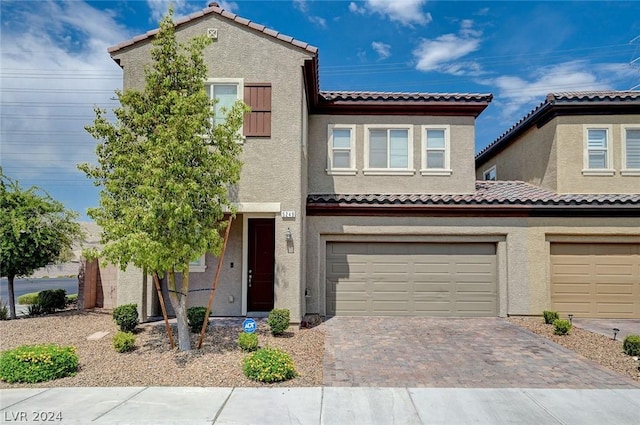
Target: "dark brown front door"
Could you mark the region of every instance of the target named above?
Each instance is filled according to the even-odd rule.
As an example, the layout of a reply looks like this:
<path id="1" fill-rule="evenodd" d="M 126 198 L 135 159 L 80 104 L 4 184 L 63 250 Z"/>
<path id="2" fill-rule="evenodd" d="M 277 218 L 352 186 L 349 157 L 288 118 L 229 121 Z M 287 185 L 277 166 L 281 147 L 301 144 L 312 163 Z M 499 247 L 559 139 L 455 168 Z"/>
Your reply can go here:
<path id="1" fill-rule="evenodd" d="M 275 223 L 274 219 L 264 219 L 248 219 L 248 284 L 247 307 L 248 311 L 269 311 L 273 309 L 274 303 L 274 262 L 275 240 Z"/>

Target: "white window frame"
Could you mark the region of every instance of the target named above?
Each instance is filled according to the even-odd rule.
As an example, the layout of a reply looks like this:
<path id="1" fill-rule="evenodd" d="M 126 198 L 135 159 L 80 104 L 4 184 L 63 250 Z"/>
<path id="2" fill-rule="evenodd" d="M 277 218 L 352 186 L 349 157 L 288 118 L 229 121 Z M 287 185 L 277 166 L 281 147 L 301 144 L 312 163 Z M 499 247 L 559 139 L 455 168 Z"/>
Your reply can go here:
<path id="1" fill-rule="evenodd" d="M 205 272 L 207 267 L 206 264 L 206 259 L 205 255 L 203 255 L 197 260 L 193 261 L 189 263 L 189 272 Z"/>
<path id="2" fill-rule="evenodd" d="M 414 138 L 413 134 L 414 126 L 405 124 L 373 124 L 364 126 L 364 137 L 365 141 L 364 154 L 364 166 L 363 175 L 415 175 L 415 170 L 413 162 Z M 370 130 L 384 130 L 382 129 L 391 130 L 397 130 L 395 129 L 407 130 L 408 155 L 406 168 L 371 168 L 369 164 L 370 156 Z"/>
<path id="3" fill-rule="evenodd" d="M 583 165 L 582 174 L 586 176 L 611 176 L 615 174 L 615 170 L 613 168 L 613 160 L 612 156 L 613 146 L 612 134 L 613 136 L 612 125 L 583 125 Z M 590 151 L 588 147 L 589 133 L 590 130 L 606 130 L 606 140 L 607 144 L 606 149 L 606 168 L 589 168 L 589 153 Z"/>
<path id="4" fill-rule="evenodd" d="M 494 165 L 489 168 L 483 171 L 483 180 L 486 181 L 496 181 L 497 179 L 497 169 L 496 165 Z M 486 178 L 489 176 L 490 177 L 493 172 L 493 178 Z"/>
<path id="5" fill-rule="evenodd" d="M 450 125 L 421 125 L 421 153 L 422 157 L 421 166 L 421 175 L 452 175 L 452 170 L 450 164 Z M 444 130 L 444 140 L 445 144 L 444 149 L 444 168 L 427 168 L 427 158 L 428 154 L 427 143 L 427 132 L 430 130 Z"/>
<path id="6" fill-rule="evenodd" d="M 207 93 L 210 99 L 213 100 L 212 86 L 219 85 L 230 85 L 234 84 L 238 86 L 237 95 L 237 100 L 244 100 L 244 78 L 208 78 L 205 83 L 205 87 L 207 88 Z M 243 132 L 243 126 L 241 126 L 238 131 L 243 143 L 245 139 Z"/>
<path id="7" fill-rule="evenodd" d="M 353 175 L 357 174 L 356 163 L 356 125 L 334 124 L 328 125 L 327 146 L 327 165 L 326 172 L 330 175 Z M 334 168 L 333 163 L 333 130 L 350 130 L 350 146 L 348 149 L 350 153 L 350 163 L 349 168 Z"/>
<path id="8" fill-rule="evenodd" d="M 621 146 L 622 152 L 621 156 L 622 160 L 621 171 L 621 175 L 632 176 L 640 176 L 640 168 L 627 168 L 627 130 L 636 130 L 640 131 L 640 125 L 636 124 L 626 124 L 622 125 L 621 124 L 622 140 Z"/>

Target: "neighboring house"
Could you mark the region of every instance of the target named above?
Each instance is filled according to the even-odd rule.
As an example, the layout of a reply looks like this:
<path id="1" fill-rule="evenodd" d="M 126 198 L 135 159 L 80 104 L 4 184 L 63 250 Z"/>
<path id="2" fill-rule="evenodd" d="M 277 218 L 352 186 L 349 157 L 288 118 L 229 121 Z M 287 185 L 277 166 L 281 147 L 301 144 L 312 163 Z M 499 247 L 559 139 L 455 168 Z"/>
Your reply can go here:
<path id="1" fill-rule="evenodd" d="M 503 316 L 510 314 L 538 314 L 551 307 L 548 265 L 550 242 L 571 240 L 580 234 L 616 241 L 639 237 L 640 195 L 610 195 L 603 203 L 586 198 L 559 198 L 555 192 L 522 182 L 477 182 L 474 168 L 475 120 L 493 98 L 488 94 L 329 92 L 319 90 L 318 53 L 314 47 L 213 6 L 177 22 L 177 37 L 186 38 L 201 34 L 216 34 L 215 42 L 204 51 L 210 77 L 206 83 L 212 95 L 226 102 L 243 98 L 253 109 L 245 121 L 241 179 L 234 196 L 239 211 L 231 230 L 213 310 L 216 315 L 244 316 L 264 313 L 275 307 L 291 309 L 292 322 L 299 322 L 307 312 L 324 315 Z M 125 88 L 142 87 L 144 66 L 149 62 L 151 32 L 108 49 L 113 59 L 123 68 Z M 192 265 L 190 305 L 206 305 L 218 260 L 209 255 Z M 140 282 L 131 281 L 118 283 L 118 302 L 138 302 L 149 315 L 159 312 L 150 287 L 143 292 Z M 640 305 L 625 316 L 640 317 Z M 589 216 L 575 221 L 573 214 Z"/>
<path id="2" fill-rule="evenodd" d="M 541 269 L 549 277 L 550 307 L 565 313 L 597 317 L 640 317 L 640 170 L 640 91 L 596 91 L 584 92 L 552 93 L 537 107 L 476 156 L 476 177 L 481 180 L 520 180 L 548 190 L 557 202 L 567 202 L 575 212 L 567 212 L 577 224 L 545 234 L 548 244 L 548 259 L 539 263 Z"/>

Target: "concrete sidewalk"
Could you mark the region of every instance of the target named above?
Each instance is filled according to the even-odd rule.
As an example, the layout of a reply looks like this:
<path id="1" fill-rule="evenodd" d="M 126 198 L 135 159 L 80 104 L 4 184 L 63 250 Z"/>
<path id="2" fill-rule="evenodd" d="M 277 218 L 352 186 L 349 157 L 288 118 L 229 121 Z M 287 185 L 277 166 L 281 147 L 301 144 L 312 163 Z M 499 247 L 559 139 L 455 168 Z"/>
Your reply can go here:
<path id="1" fill-rule="evenodd" d="M 329 387 L 295 388 L 107 387 L 103 388 L 0 389 L 0 423 L 33 424 L 49 423 L 64 424 L 109 424 L 190 425 L 201 424 L 230 425 L 253 424 L 259 425 L 306 424 L 314 425 L 423 424 L 485 424 L 489 425 L 514 424 L 637 425 L 640 408 L 640 389 L 496 389 Z"/>

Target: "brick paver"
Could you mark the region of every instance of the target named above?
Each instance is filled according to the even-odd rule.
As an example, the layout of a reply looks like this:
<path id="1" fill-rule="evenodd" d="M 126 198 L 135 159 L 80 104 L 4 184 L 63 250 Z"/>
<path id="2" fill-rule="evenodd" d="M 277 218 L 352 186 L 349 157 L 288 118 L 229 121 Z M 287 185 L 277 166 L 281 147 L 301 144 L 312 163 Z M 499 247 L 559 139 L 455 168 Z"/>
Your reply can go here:
<path id="1" fill-rule="evenodd" d="M 499 318 L 457 318 L 333 317 L 322 324 L 326 332 L 324 368 L 324 386 L 417 387 L 500 388 L 640 388 L 640 384 L 627 377 L 606 369 L 572 351 Z"/>

